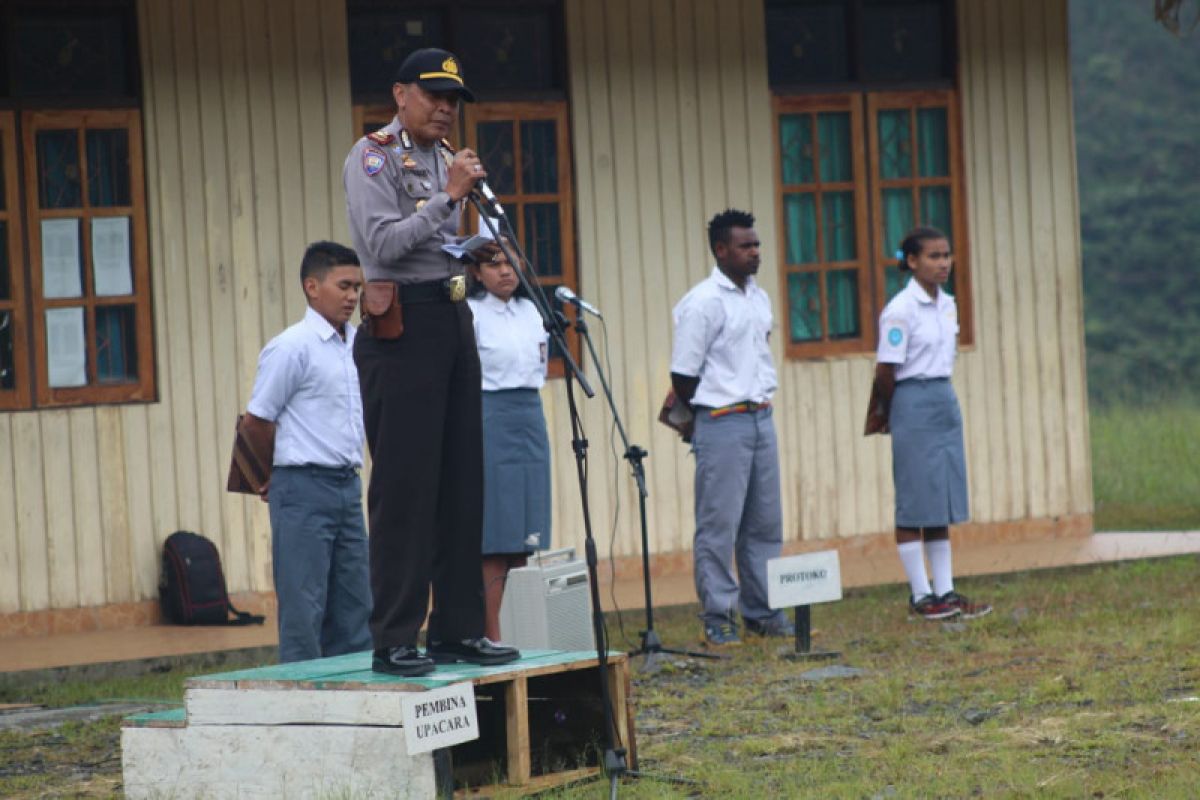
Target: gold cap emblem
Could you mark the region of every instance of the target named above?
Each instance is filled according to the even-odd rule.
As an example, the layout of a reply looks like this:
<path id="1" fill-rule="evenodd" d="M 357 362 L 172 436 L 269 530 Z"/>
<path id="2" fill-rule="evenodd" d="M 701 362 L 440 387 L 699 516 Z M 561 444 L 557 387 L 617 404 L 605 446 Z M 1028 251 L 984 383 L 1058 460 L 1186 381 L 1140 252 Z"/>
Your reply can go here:
<path id="1" fill-rule="evenodd" d="M 456 61 L 453 57 L 450 57 L 445 60 L 442 65 L 444 71 L 456 76 L 459 72 L 459 68 Z"/>

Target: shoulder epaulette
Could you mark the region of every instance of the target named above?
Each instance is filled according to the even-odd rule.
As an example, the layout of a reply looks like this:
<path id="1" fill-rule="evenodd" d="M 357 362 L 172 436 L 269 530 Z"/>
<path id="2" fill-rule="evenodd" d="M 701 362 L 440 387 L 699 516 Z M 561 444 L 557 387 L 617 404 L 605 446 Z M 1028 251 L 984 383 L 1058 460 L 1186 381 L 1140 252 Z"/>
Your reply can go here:
<path id="1" fill-rule="evenodd" d="M 383 129 L 367 134 L 368 139 L 381 146 L 386 146 L 395 140 L 395 136 Z"/>

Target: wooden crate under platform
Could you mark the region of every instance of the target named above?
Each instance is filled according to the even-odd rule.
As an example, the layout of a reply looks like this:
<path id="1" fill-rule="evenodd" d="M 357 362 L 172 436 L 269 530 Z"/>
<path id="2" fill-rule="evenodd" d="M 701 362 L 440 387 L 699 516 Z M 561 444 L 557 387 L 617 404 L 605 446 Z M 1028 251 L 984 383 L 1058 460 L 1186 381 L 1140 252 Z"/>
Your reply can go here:
<path id="1" fill-rule="evenodd" d="M 474 685 L 480 738 L 450 748 L 453 779 L 458 796 L 481 794 L 500 787 L 546 788 L 598 773 L 606 740 L 596 652 L 525 651 L 520 661 L 500 666 L 446 665 L 421 678 L 401 678 L 370 671 L 370 652 L 196 677 L 187 681 L 184 709 L 128 718 L 122 730 L 122 757 L 127 798 L 216 798 L 435 797 L 438 783 L 432 753 L 408 754 L 400 704 L 404 695 L 469 681 Z M 630 768 L 637 766 L 627 655 L 615 652 L 609 656 L 609 684 L 619 739 L 626 746 Z"/>

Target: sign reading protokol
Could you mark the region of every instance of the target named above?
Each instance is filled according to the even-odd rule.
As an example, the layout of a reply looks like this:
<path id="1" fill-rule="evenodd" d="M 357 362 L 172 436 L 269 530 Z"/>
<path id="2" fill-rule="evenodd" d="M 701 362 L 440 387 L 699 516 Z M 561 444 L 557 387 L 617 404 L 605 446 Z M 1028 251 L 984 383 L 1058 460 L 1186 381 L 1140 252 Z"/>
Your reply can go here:
<path id="1" fill-rule="evenodd" d="M 842 592 L 839 557 L 837 550 L 830 550 L 768 560 L 768 603 L 771 608 L 778 609 L 841 600 Z"/>
<path id="2" fill-rule="evenodd" d="M 479 738 L 479 731 L 473 685 L 469 682 L 450 685 L 425 692 L 405 693 L 402 699 L 402 715 L 408 754 L 412 755 L 458 744 Z"/>

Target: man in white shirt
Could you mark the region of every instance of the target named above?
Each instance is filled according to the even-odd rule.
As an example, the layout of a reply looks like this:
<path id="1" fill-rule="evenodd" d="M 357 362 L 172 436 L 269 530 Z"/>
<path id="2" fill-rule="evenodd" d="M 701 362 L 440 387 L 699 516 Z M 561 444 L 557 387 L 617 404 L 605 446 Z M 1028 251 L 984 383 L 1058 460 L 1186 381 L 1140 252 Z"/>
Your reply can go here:
<path id="1" fill-rule="evenodd" d="M 705 642 L 711 646 L 740 644 L 737 615 L 738 610 L 748 631 L 765 636 L 794 636 L 794 629 L 781 611 L 772 610 L 767 603 L 766 562 L 781 552 L 782 528 L 777 441 L 770 402 L 778 383 L 768 343 L 773 321 L 769 298 L 753 279 L 760 263 L 760 244 L 751 214 L 729 209 L 711 219 L 707 233 L 716 264 L 710 277 L 690 290 L 674 309 L 675 338 L 671 364 L 672 384 L 676 394 L 695 413 L 691 438 L 696 459 L 695 498 L 694 579 L 701 604 Z M 738 576 L 734 578 L 732 562 L 736 548 Z"/>
<path id="2" fill-rule="evenodd" d="M 279 662 L 305 660 L 367 650 L 372 646 L 368 625 L 371 608 L 367 541 L 362 511 L 360 478 L 364 434 L 361 395 L 353 354 L 355 328 L 349 324 L 363 285 L 362 270 L 354 250 L 331 242 L 318 242 L 308 247 L 301 264 L 301 280 L 308 304 L 304 318 L 271 340 L 261 352 L 256 380 L 248 407 L 247 424 L 275 429 L 272 477 L 261 495 L 270 505 L 274 579 L 278 606 Z"/>

